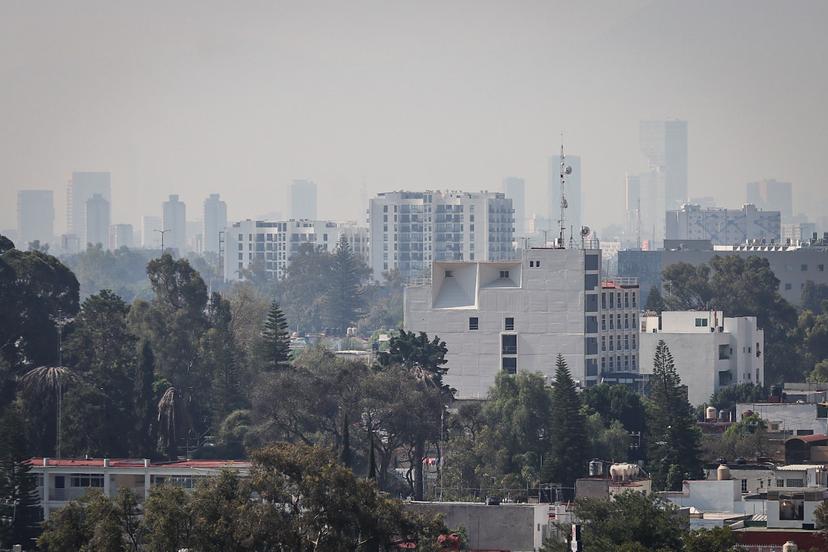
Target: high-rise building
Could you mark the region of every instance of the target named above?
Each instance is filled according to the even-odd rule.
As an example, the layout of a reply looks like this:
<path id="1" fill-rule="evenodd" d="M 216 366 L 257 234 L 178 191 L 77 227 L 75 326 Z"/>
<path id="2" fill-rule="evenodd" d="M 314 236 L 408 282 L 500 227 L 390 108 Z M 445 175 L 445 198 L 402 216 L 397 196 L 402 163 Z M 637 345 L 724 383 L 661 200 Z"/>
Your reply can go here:
<path id="1" fill-rule="evenodd" d="M 111 202 L 111 176 L 109 172 L 73 172 L 67 187 L 67 233 L 76 235 L 81 239 L 86 239 L 86 202 L 95 194 L 101 195 L 107 202 Z"/>
<path id="2" fill-rule="evenodd" d="M 666 240 L 710 240 L 713 245 L 735 245 L 755 240 L 768 243 L 780 243 L 781 235 L 781 217 L 779 211 L 764 211 L 751 204 L 744 205 L 742 209 L 702 208 L 698 205 L 684 204 L 681 209 L 668 211 L 666 215 Z"/>
<path id="3" fill-rule="evenodd" d="M 181 202 L 178 195 L 174 194 L 169 196 L 169 200 L 163 203 L 163 228 L 164 232 L 163 239 L 164 248 L 176 249 L 179 255 L 186 253 L 187 237 L 186 207 L 185 203 Z"/>
<path id="4" fill-rule="evenodd" d="M 290 189 L 291 218 L 297 220 L 303 219 L 312 220 L 317 220 L 317 187 L 314 181 L 298 179 L 292 182 Z"/>
<path id="5" fill-rule="evenodd" d="M 109 247 L 114 250 L 124 247 L 130 248 L 134 247 L 134 243 L 133 226 L 130 224 L 115 224 L 110 227 L 109 243 Z"/>
<path id="6" fill-rule="evenodd" d="M 105 249 L 109 249 L 110 209 L 110 202 L 101 194 L 95 193 L 86 202 L 85 212 L 86 216 L 85 226 L 86 230 L 85 239 L 85 244 L 94 246 L 100 245 Z"/>
<path id="7" fill-rule="evenodd" d="M 502 182 L 502 190 L 506 197 L 512 200 L 512 204 L 514 211 L 515 233 L 515 237 L 524 236 L 527 232 L 527 217 L 525 207 L 525 182 L 523 178 L 515 177 L 505 177 Z"/>
<path id="8" fill-rule="evenodd" d="M 636 248 L 640 246 L 641 219 L 640 204 L 641 198 L 640 193 L 641 181 L 639 175 L 631 175 L 627 174 L 625 180 L 625 237 L 628 243 L 634 243 Z"/>
<path id="9" fill-rule="evenodd" d="M 759 181 L 747 183 L 746 188 L 746 201 L 757 206 L 760 209 L 780 211 L 784 222 L 787 222 L 792 215 L 792 186 L 790 182 L 782 182 L 772 179 L 767 179 Z"/>
<path id="10" fill-rule="evenodd" d="M 781 242 L 785 244 L 799 244 L 799 243 L 811 241 L 817 233 L 817 227 L 815 223 L 805 222 L 798 223 L 782 224 L 782 231 Z"/>
<path id="11" fill-rule="evenodd" d="M 369 201 L 369 221 L 371 257 L 370 266 L 374 279 L 381 279 L 383 272 L 398 270 L 403 278 L 427 277 L 430 273 L 432 261 L 451 260 L 481 261 L 510 259 L 514 257 L 513 239 L 514 235 L 512 200 L 497 192 L 428 191 L 422 192 L 403 191 L 380 193 Z"/>
<path id="12" fill-rule="evenodd" d="M 53 192 L 49 190 L 19 190 L 17 198 L 17 235 L 20 242 L 17 246 L 22 249 L 26 248 L 28 243 L 38 241 L 43 245 L 54 241 L 54 213 Z"/>
<path id="13" fill-rule="evenodd" d="M 141 244 L 144 249 L 160 249 L 161 245 L 161 236 L 160 231 L 164 229 L 161 217 L 155 216 L 150 216 L 144 215 L 141 220 Z"/>
<path id="14" fill-rule="evenodd" d="M 565 192 L 567 203 L 567 208 L 565 212 L 565 241 L 569 243 L 569 237 L 577 241 L 580 239 L 580 230 L 583 225 L 582 212 L 582 195 L 581 162 L 580 156 L 566 154 L 565 164 L 572 169 L 571 174 L 565 177 Z M 560 185 L 561 159 L 559 155 L 549 157 L 548 192 L 548 215 L 549 224 L 553 226 L 547 230 L 557 230 L 560 225 L 561 190 Z"/>
<path id="15" fill-rule="evenodd" d="M 202 241 L 203 245 L 203 251 L 206 253 L 219 253 L 219 233 L 224 231 L 227 225 L 227 210 L 226 203 L 220 199 L 219 194 L 211 194 L 204 202 L 203 227 Z"/>
<path id="16" fill-rule="evenodd" d="M 664 210 L 679 209 L 688 199 L 688 168 L 687 121 L 671 120 L 673 121 L 641 121 L 640 126 L 640 144 L 641 150 L 648 163 L 649 171 L 657 174 L 664 191 L 664 204 L 659 209 Z"/>

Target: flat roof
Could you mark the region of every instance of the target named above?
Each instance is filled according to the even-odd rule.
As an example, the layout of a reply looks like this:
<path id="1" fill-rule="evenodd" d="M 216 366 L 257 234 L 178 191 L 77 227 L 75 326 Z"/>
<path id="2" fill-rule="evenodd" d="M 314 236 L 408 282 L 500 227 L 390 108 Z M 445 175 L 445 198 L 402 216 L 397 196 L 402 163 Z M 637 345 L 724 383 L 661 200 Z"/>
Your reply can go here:
<path id="1" fill-rule="evenodd" d="M 208 469 L 235 468 L 248 468 L 252 465 L 249 461 L 227 460 L 198 460 L 158 461 L 150 461 L 147 467 L 158 468 L 185 468 Z M 60 459 L 36 457 L 29 460 L 29 464 L 33 467 L 67 467 L 90 468 L 104 468 L 104 458 L 78 459 Z M 145 463 L 144 459 L 108 459 L 108 468 L 145 468 Z"/>

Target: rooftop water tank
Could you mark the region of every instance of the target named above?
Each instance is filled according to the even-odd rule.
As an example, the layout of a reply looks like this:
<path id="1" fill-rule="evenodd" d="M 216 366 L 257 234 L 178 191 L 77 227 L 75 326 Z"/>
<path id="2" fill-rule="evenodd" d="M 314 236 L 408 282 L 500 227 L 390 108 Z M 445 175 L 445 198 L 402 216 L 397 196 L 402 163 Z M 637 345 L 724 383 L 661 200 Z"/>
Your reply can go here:
<path id="1" fill-rule="evenodd" d="M 603 475 L 603 461 L 595 459 L 589 462 L 589 477 L 599 477 Z"/>
<path id="2" fill-rule="evenodd" d="M 730 471 L 727 465 L 721 464 L 717 469 L 717 480 L 721 481 L 726 480 L 730 480 L 731 476 Z"/>
<path id="3" fill-rule="evenodd" d="M 717 416 L 717 410 L 714 406 L 710 406 L 706 408 L 705 412 L 706 412 L 705 416 L 706 420 L 711 421 L 715 421 Z"/>

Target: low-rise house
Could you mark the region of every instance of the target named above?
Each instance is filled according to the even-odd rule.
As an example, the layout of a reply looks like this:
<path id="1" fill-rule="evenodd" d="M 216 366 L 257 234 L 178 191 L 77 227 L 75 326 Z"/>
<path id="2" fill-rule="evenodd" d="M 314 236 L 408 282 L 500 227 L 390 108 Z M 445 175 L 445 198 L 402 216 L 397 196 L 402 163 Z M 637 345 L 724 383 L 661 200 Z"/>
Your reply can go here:
<path id="1" fill-rule="evenodd" d="M 141 503 L 148 497 L 152 487 L 163 484 L 172 484 L 191 490 L 202 479 L 217 475 L 224 469 L 233 470 L 244 476 L 249 473 L 250 463 L 230 460 L 190 460 L 166 462 L 155 462 L 148 459 L 66 459 L 32 458 L 30 464 L 37 479 L 38 493 L 43 512 L 43 519 L 48 519 L 50 513 L 83 496 L 92 489 L 99 489 L 107 496 L 115 496 L 120 488 L 131 489 Z"/>
<path id="2" fill-rule="evenodd" d="M 775 465 L 771 463 L 761 462 L 750 463 L 745 462 L 743 463 L 732 463 L 727 465 L 729 473 L 731 479 L 738 482 L 739 491 L 743 495 L 750 495 L 764 492 L 775 484 Z M 706 480 L 717 480 L 719 477 L 719 464 L 705 466 Z"/>
<path id="3" fill-rule="evenodd" d="M 740 420 L 747 415 L 754 414 L 767 422 L 767 428 L 769 432 L 777 432 L 799 436 L 817 434 L 828 434 L 828 407 L 823 403 L 787 403 L 757 402 L 755 403 L 741 403 L 736 405 L 736 419 Z"/>

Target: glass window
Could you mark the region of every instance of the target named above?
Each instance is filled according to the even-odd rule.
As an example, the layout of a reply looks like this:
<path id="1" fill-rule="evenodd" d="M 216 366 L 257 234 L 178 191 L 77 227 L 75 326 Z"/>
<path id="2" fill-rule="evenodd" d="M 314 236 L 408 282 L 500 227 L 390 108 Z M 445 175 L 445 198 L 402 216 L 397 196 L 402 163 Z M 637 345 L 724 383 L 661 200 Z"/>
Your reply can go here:
<path id="1" fill-rule="evenodd" d="M 606 336 L 602 335 L 601 338 L 601 350 L 604 351 L 606 350 Z"/>
<path id="2" fill-rule="evenodd" d="M 513 355 L 517 354 L 517 335 L 511 334 L 505 334 L 501 336 L 502 348 L 502 355 Z"/>
<path id="3" fill-rule="evenodd" d="M 505 330 L 509 331 L 513 331 L 514 329 L 514 318 L 512 317 L 506 317 L 505 320 L 504 326 Z"/>
<path id="4" fill-rule="evenodd" d="M 695 326 L 698 327 L 707 327 L 709 321 L 705 318 L 696 318 L 695 321 Z"/>
<path id="5" fill-rule="evenodd" d="M 508 279 L 509 277 L 509 271 L 507 270 L 501 270 L 500 272 L 500 276 L 498 276 L 502 279 Z"/>
<path id="6" fill-rule="evenodd" d="M 590 290 L 594 289 L 598 286 L 598 282 L 599 278 L 598 274 L 585 274 L 585 283 L 584 285 L 586 290 Z"/>
<path id="7" fill-rule="evenodd" d="M 469 330 L 478 330 L 478 328 L 479 322 L 478 317 L 470 317 L 469 320 Z"/>
<path id="8" fill-rule="evenodd" d="M 719 344 L 719 352 L 718 356 L 719 360 L 723 360 L 730 359 L 730 353 L 731 353 L 729 345 L 725 344 L 721 344 L 720 346 Z"/>
<path id="9" fill-rule="evenodd" d="M 606 292 L 603 292 L 601 295 L 601 305 L 603 309 L 606 309 L 607 307 L 607 301 Z"/>
<path id="10" fill-rule="evenodd" d="M 585 270 L 599 270 L 599 255 L 585 255 Z"/>
<path id="11" fill-rule="evenodd" d="M 587 294 L 585 297 L 586 304 L 585 309 L 586 312 L 597 312 L 598 308 L 598 298 L 597 294 Z"/>
<path id="12" fill-rule="evenodd" d="M 614 308 L 614 295 L 613 293 L 609 293 L 609 307 L 610 309 Z"/>
<path id="13" fill-rule="evenodd" d="M 606 315 L 602 314 L 601 317 L 601 328 L 602 330 L 606 330 Z"/>
<path id="14" fill-rule="evenodd" d="M 502 357 L 502 368 L 506 373 L 511 374 L 516 374 L 517 368 L 517 357 Z"/>

